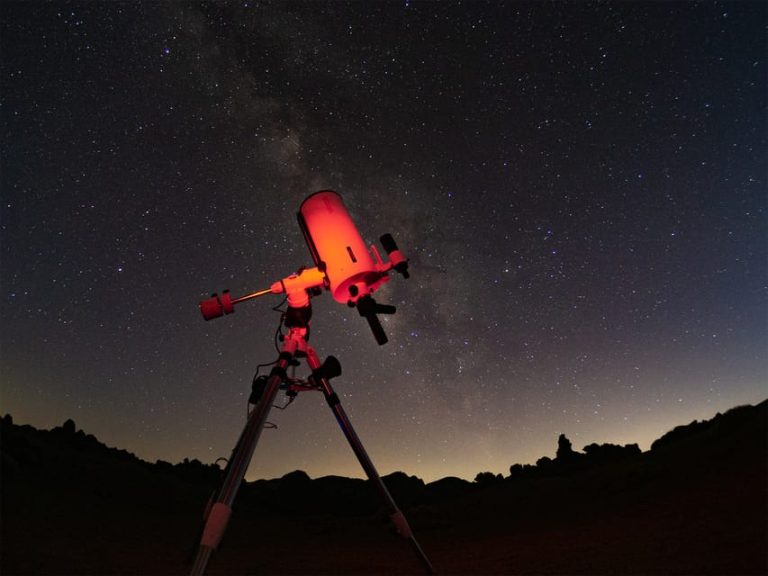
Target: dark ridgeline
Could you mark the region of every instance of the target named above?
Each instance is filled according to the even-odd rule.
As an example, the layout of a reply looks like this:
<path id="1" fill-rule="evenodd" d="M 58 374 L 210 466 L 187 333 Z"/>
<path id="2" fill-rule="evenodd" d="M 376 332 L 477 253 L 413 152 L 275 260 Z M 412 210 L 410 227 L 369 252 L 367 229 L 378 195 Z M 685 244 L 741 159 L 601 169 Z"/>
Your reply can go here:
<path id="1" fill-rule="evenodd" d="M 766 467 L 768 462 L 766 401 L 757 406 L 741 406 L 708 420 L 677 427 L 654 442 L 650 451 L 643 454 L 637 445 L 590 444 L 578 453 L 564 434 L 558 438 L 555 458 L 543 457 L 534 465 L 512 465 L 509 476 L 480 471 L 473 482 L 448 477 L 429 484 L 399 471 L 384 478 L 388 488 L 407 513 L 439 571 L 461 574 L 546 573 L 762 574 L 766 572 Z M 15 424 L 8 414 L 2 420 L 2 544 L 0 567 L 1 574 L 151 574 L 184 573 L 197 540 L 204 505 L 222 475 L 219 467 L 194 461 L 146 463 L 128 452 L 107 447 L 69 421 L 47 432 Z M 298 470 L 276 480 L 261 480 L 244 485 L 235 505 L 235 516 L 208 573 L 273 573 L 340 574 L 419 573 L 407 549 L 392 535 L 368 481 L 330 476 L 314 479 Z"/>
<path id="2" fill-rule="evenodd" d="M 545 456 L 536 461 L 536 465 L 527 465 L 515 464 L 510 467 L 510 478 L 517 478 L 526 476 L 535 477 L 557 474 L 561 475 L 589 469 L 635 457 L 639 457 L 642 453 L 637 444 L 630 444 L 623 446 L 611 444 L 591 444 L 584 447 L 584 453 L 574 452 L 570 440 L 562 433 L 558 439 L 558 448 L 554 459 Z"/>

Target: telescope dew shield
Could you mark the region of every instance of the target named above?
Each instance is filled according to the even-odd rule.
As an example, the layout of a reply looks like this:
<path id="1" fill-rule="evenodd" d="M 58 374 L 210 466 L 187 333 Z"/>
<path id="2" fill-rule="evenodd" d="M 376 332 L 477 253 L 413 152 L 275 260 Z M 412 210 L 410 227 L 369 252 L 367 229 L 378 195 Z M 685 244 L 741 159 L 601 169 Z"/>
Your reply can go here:
<path id="1" fill-rule="evenodd" d="M 341 199 L 340 195 L 332 190 L 318 191 L 305 199 L 299 209 L 298 220 L 316 265 L 325 272 L 333 298 L 341 304 L 356 299 L 356 294 L 362 296 L 377 288 L 386 278 L 374 261 Z M 358 289 L 355 294 L 351 294 L 349 289 L 354 286 Z"/>

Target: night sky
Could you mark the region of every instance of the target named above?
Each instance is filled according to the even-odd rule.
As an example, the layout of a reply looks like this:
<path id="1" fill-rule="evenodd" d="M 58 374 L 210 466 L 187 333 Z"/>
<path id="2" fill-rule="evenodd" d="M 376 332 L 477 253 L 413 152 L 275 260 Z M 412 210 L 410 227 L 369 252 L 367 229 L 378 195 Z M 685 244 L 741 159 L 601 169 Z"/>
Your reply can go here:
<path id="1" fill-rule="evenodd" d="M 0 344 L 1 410 L 20 422 L 50 429 L 69 418 L 104 442 L 151 461 L 228 457 L 244 422 L 255 365 L 275 360 L 276 296 L 241 304 L 232 316 L 205 323 L 197 301 L 228 287 L 236 296 L 262 288 L 312 262 L 294 215 L 305 196 L 322 188 L 339 191 L 368 243 L 390 231 L 410 260 L 411 280 L 396 277 L 376 294 L 377 301 L 398 305 L 398 314 L 383 320 L 391 342 L 378 347 L 362 317 L 325 294 L 315 299 L 311 342 L 321 356 L 337 355 L 345 372 L 333 383 L 380 473 L 402 470 L 429 480 L 451 475 L 472 479 L 480 470 L 507 474 L 510 465 L 553 455 L 561 432 L 579 449 L 592 442 L 648 444 L 672 427 L 768 397 L 768 264 L 766 196 L 766 3 L 708 3 L 263 3 L 245 0 L 229 3 L 137 2 L 3 2 L 0 6 L 1 183 Z M 363 475 L 321 394 L 306 392 L 287 410 L 273 412 L 246 477 L 276 477 L 299 468 L 313 475 Z"/>

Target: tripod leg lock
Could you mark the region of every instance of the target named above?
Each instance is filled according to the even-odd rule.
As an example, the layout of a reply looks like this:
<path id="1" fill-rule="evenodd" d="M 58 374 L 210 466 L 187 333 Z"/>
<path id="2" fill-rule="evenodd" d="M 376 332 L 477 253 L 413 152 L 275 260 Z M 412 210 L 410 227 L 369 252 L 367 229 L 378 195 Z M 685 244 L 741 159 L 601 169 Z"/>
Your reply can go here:
<path id="1" fill-rule="evenodd" d="M 407 520 L 402 512 L 398 509 L 396 512 L 392 513 L 389 517 L 395 528 L 398 534 L 403 537 L 408 539 L 413 538 L 413 534 Z"/>
<path id="2" fill-rule="evenodd" d="M 201 539 L 200 545 L 213 549 L 217 548 L 222 538 L 232 512 L 231 507 L 221 502 L 216 502 L 212 507 L 209 513 Z"/>

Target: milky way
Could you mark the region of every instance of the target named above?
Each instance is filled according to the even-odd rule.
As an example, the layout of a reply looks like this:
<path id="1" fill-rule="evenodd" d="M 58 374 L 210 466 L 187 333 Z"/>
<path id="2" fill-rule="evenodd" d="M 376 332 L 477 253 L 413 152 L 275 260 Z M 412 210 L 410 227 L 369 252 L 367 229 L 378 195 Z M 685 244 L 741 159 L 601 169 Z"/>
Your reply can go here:
<path id="1" fill-rule="evenodd" d="M 763 2 L 711 3 L 263 3 L 240 3 L 6 2 L 0 6 L 2 157 L 1 363 L 2 409 L 19 422 L 49 428 L 69 418 L 110 445 L 123 447 L 148 460 L 227 457 L 244 422 L 255 365 L 274 360 L 275 298 L 243 303 L 233 315 L 206 324 L 197 310 L 198 300 L 227 287 L 237 295 L 262 288 L 312 262 L 294 216 L 303 198 L 320 189 L 338 190 L 369 243 L 390 231 L 410 260 L 411 279 L 394 278 L 376 297 L 399 308 L 383 321 L 391 342 L 378 347 L 363 319 L 325 294 L 314 299 L 312 342 L 320 355 L 337 355 L 345 371 L 334 385 L 380 472 L 402 470 L 429 480 L 450 475 L 471 478 L 479 471 L 507 472 L 510 465 L 554 454 L 558 434 L 565 433 L 577 449 L 592 442 L 648 444 L 671 427 L 765 398 L 768 369 L 766 209 L 766 6 Z M 299 468 L 312 475 L 363 475 L 321 395 L 306 392 L 287 411 L 273 411 L 247 477 L 275 477 Z"/>

